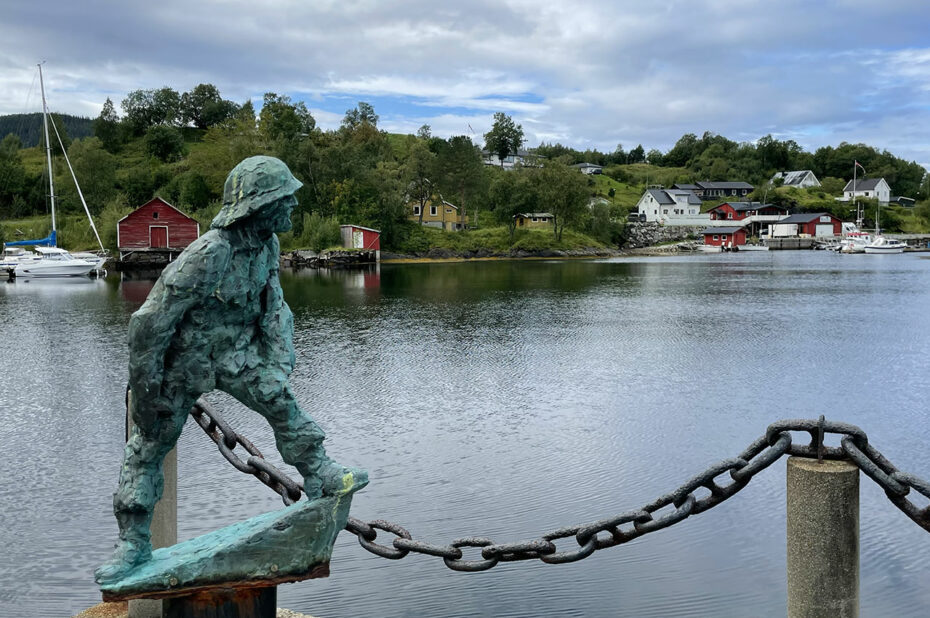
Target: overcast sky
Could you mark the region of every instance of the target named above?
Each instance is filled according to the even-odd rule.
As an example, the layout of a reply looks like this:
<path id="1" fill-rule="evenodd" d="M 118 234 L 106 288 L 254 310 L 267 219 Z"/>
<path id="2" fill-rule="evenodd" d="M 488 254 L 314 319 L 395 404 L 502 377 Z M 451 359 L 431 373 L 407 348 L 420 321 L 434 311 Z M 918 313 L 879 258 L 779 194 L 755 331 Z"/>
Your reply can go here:
<path id="1" fill-rule="evenodd" d="M 405 2 L 304 0 L 145 0 L 0 0 L 0 114 L 39 111 L 35 64 L 43 59 L 47 96 L 51 110 L 95 117 L 108 96 L 118 108 L 128 91 L 169 86 L 182 93 L 203 82 L 217 85 L 223 97 L 240 103 L 251 98 L 259 108 L 262 94 L 271 91 L 305 101 L 322 128 L 336 128 L 345 112 L 360 100 L 372 103 L 385 131 L 413 133 L 426 123 L 436 136 L 471 135 L 480 145 L 496 111 L 508 113 L 524 128 L 528 148 L 546 142 L 610 152 L 620 143 L 627 151 L 638 144 L 666 152 L 683 133 L 712 131 L 738 141 L 751 141 L 769 133 L 781 139 L 794 139 L 806 149 L 861 141 L 930 167 L 930 0 L 621 0 L 600 3 L 539 0 L 414 0 Z"/>

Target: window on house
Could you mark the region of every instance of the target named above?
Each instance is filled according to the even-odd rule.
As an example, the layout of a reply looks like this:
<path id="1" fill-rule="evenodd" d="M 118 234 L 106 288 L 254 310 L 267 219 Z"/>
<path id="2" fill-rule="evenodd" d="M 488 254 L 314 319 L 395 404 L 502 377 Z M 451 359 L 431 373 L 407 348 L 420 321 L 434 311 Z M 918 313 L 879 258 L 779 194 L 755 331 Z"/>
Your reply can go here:
<path id="1" fill-rule="evenodd" d="M 158 219 L 158 215 L 159 215 L 158 211 L 154 211 L 153 214 L 153 219 Z"/>
<path id="2" fill-rule="evenodd" d="M 727 213 L 727 219 L 732 219 L 733 217 L 733 213 L 731 212 L 729 213 Z"/>
<path id="3" fill-rule="evenodd" d="M 437 207 L 433 205 L 434 206 L 430 206 L 430 215 L 432 216 L 436 216 L 437 214 Z"/>
<path id="4" fill-rule="evenodd" d="M 713 240 L 716 241 L 718 240 L 718 235 L 713 235 Z"/>
<path id="5" fill-rule="evenodd" d="M 420 210 L 421 210 L 419 205 L 415 205 L 414 207 L 413 205 L 413 214 L 418 216 L 419 214 L 420 216 Z"/>
<path id="6" fill-rule="evenodd" d="M 668 209 L 663 209 L 663 214 L 668 214 Z"/>
<path id="7" fill-rule="evenodd" d="M 446 209 L 446 213 L 452 213 L 454 209 L 448 208 Z"/>

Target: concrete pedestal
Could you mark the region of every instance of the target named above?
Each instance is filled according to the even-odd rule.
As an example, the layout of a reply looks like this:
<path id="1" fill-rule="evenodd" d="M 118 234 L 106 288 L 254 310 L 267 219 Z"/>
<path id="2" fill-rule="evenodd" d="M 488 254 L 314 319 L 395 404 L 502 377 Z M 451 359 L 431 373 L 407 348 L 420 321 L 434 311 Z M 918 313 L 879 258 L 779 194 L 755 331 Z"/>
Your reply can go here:
<path id="1" fill-rule="evenodd" d="M 792 456 L 787 463 L 787 550 L 788 616 L 792 618 L 856 618 L 859 613 L 859 469 L 848 461 L 819 461 Z"/>

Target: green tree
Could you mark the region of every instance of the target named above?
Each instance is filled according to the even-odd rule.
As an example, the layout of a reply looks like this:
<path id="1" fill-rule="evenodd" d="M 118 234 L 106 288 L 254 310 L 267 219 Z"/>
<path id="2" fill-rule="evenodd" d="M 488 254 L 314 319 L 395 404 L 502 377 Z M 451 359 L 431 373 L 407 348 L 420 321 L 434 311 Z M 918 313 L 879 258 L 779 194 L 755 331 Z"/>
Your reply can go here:
<path id="1" fill-rule="evenodd" d="M 18 136 L 9 133 L 0 143 L 0 218 L 12 218 L 14 214 L 12 206 L 15 199 L 23 194 L 26 184 L 26 174 L 21 155 L 22 144 Z"/>
<path id="2" fill-rule="evenodd" d="M 200 84 L 188 92 L 181 95 L 180 104 L 181 118 L 184 123 L 191 123 L 199 129 L 205 129 L 225 121 L 238 111 L 238 106 L 234 103 L 221 98 L 219 90 L 212 84 Z"/>
<path id="3" fill-rule="evenodd" d="M 453 136 L 443 143 L 438 149 L 434 178 L 444 195 L 455 196 L 456 203 L 462 210 L 464 218 L 468 216 L 469 206 L 475 206 L 472 225 L 477 226 L 477 208 L 487 197 L 488 178 L 478 150 L 468 136 Z"/>
<path id="4" fill-rule="evenodd" d="M 148 161 L 146 161 L 123 171 L 119 178 L 119 187 L 126 196 L 128 203 L 137 206 L 141 205 L 151 199 L 154 194 L 155 182 Z"/>
<path id="5" fill-rule="evenodd" d="M 664 162 L 666 166 L 675 167 L 685 167 L 694 155 L 698 141 L 696 134 L 689 133 L 682 136 L 676 143 L 672 149 L 667 152 L 664 158 Z"/>
<path id="6" fill-rule="evenodd" d="M 555 218 L 553 229 L 556 240 L 560 242 L 565 228 L 579 222 L 585 213 L 590 196 L 584 176 L 572 168 L 558 163 L 547 162 L 537 174 L 537 182 L 540 207 L 545 211 L 553 214 Z"/>
<path id="7" fill-rule="evenodd" d="M 490 131 L 484 135 L 486 149 L 490 152 L 495 154 L 500 158 L 502 168 L 504 159 L 511 154 L 518 153 L 523 141 L 524 133 L 521 125 L 515 124 L 512 118 L 502 112 L 496 112 L 494 116 L 494 122 Z"/>
<path id="8" fill-rule="evenodd" d="M 181 99 L 178 92 L 166 86 L 159 89 L 139 90 L 131 91 L 121 103 L 126 123 L 133 135 L 138 136 L 145 134 L 150 128 L 159 125 L 179 126 L 181 119 Z"/>
<path id="9" fill-rule="evenodd" d="M 303 102 L 293 103 L 289 96 L 269 92 L 264 95 L 263 104 L 259 117 L 259 128 L 266 138 L 272 141 L 279 140 L 293 140 L 309 134 L 315 127 L 315 120 Z"/>
<path id="10" fill-rule="evenodd" d="M 180 197 L 180 203 L 185 206 L 188 206 L 196 210 L 206 208 L 215 197 L 203 176 L 196 172 L 192 171 L 185 174 L 181 182 Z"/>
<path id="11" fill-rule="evenodd" d="M 94 121 L 94 135 L 99 139 L 106 150 L 112 153 L 118 149 L 120 140 L 119 119 L 111 100 L 108 96 L 103 106 L 101 113 Z"/>
<path id="12" fill-rule="evenodd" d="M 51 145 L 51 151 L 53 156 L 62 155 L 70 146 L 72 142 L 65 124 L 59 114 L 50 113 L 48 116 L 48 134 Z M 44 151 L 46 147 L 45 135 L 43 131 L 40 139 L 39 148 Z"/>
<path id="13" fill-rule="evenodd" d="M 93 215 L 99 213 L 103 208 L 116 194 L 116 173 L 118 161 L 114 155 L 105 150 L 101 141 L 97 137 L 76 140 L 69 149 L 69 157 L 76 176 L 80 182 L 80 187 L 88 207 Z M 80 202 L 76 194 L 76 188 L 72 182 L 66 182 L 61 190 L 62 197 L 64 201 L 71 195 L 70 201 L 77 206 Z"/>
<path id="14" fill-rule="evenodd" d="M 429 141 L 432 136 L 431 132 L 431 128 L 429 124 L 424 124 L 418 129 L 417 134 L 417 138 L 425 140 Z"/>
<path id="15" fill-rule="evenodd" d="M 841 196 L 847 182 L 841 178 L 831 177 L 825 177 L 821 179 L 821 188 L 826 194 L 838 197 Z"/>
<path id="16" fill-rule="evenodd" d="M 185 148 L 183 137 L 178 129 L 164 125 L 158 125 L 150 128 L 145 134 L 144 141 L 146 152 L 150 155 L 164 162 L 169 162 L 177 160 L 183 156 Z"/>
<path id="17" fill-rule="evenodd" d="M 414 143 L 409 152 L 403 171 L 407 181 L 407 194 L 410 200 L 417 202 L 420 206 L 419 217 L 419 223 L 422 225 L 424 211 L 427 203 L 433 198 L 434 185 L 430 178 L 433 174 L 436 155 L 430 151 L 425 142 L 419 140 Z"/>
<path id="18" fill-rule="evenodd" d="M 631 150 L 628 156 L 628 163 L 632 164 L 645 162 L 646 160 L 645 152 L 641 143 L 637 147 Z"/>
<path id="19" fill-rule="evenodd" d="M 516 220 L 516 215 L 532 211 L 537 198 L 535 185 L 530 182 L 530 169 L 519 169 L 512 172 L 498 171 L 491 181 L 489 189 L 489 202 L 498 221 L 507 226 L 511 244 L 514 239 Z"/>
<path id="20" fill-rule="evenodd" d="M 375 112 L 373 107 L 368 102 L 359 102 L 356 108 L 352 109 L 346 111 L 342 124 L 343 128 L 351 130 L 356 129 L 363 124 L 367 124 L 372 127 L 376 127 L 379 120 L 379 116 Z"/>

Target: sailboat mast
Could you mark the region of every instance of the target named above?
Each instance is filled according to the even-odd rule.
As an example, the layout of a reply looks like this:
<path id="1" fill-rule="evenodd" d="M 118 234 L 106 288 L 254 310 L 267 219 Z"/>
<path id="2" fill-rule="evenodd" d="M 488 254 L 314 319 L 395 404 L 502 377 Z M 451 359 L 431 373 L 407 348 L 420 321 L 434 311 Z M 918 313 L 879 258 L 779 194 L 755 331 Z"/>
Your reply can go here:
<path id="1" fill-rule="evenodd" d="M 49 177 L 50 197 L 52 224 L 52 236 L 57 247 L 55 204 L 55 196 L 51 154 L 51 143 L 49 138 L 48 123 L 48 112 L 45 95 L 41 64 L 40 62 L 38 65 L 43 112 L 44 133 L 46 144 L 47 164 Z"/>

